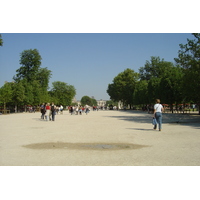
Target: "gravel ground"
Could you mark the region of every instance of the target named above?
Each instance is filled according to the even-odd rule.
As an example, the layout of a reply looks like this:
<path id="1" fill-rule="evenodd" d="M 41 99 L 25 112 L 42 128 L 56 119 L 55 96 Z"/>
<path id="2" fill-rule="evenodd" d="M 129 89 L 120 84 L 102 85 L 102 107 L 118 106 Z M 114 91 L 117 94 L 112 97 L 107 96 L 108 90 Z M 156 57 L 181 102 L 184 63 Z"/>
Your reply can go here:
<path id="1" fill-rule="evenodd" d="M 3 115 L 0 116 L 0 165 L 3 166 L 200 166 L 200 117 L 197 113 L 185 114 L 163 114 L 163 128 L 161 132 L 157 130 L 153 130 L 152 119 L 152 114 L 138 111 L 92 111 L 87 115 L 71 115 L 66 111 L 62 114 L 56 115 L 56 120 L 48 122 L 40 119 L 40 112 Z"/>

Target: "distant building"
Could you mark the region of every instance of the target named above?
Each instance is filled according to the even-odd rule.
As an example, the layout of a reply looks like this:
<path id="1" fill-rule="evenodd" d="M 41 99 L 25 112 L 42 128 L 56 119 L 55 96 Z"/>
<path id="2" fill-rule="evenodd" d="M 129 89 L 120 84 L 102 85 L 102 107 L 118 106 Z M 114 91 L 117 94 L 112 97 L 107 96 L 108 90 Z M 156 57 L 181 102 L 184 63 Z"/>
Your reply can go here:
<path id="1" fill-rule="evenodd" d="M 72 103 L 77 103 L 77 101 L 75 97 L 72 99 Z"/>
<path id="2" fill-rule="evenodd" d="M 104 107 L 105 106 L 107 101 L 105 100 L 100 99 L 102 100 L 97 100 L 97 105 L 100 107 Z"/>

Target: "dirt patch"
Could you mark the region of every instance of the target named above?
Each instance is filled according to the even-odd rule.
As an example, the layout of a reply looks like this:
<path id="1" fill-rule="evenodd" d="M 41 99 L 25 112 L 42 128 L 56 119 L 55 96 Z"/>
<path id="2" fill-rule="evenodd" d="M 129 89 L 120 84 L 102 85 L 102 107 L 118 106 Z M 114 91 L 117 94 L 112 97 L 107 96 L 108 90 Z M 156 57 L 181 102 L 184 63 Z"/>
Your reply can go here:
<path id="1" fill-rule="evenodd" d="M 67 143 L 59 142 L 55 143 L 51 142 L 53 143 L 41 143 L 31 144 L 23 146 L 23 147 L 31 149 L 67 149 L 86 150 L 127 150 L 140 149 L 149 146 L 144 145 L 134 144 L 114 143 Z"/>

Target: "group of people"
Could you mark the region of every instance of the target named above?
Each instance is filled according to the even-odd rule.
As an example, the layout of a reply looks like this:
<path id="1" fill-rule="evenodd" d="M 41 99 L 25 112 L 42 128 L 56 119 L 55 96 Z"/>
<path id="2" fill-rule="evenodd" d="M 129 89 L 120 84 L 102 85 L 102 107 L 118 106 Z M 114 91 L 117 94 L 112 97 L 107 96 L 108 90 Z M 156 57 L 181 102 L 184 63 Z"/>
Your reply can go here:
<path id="1" fill-rule="evenodd" d="M 44 102 L 40 107 L 41 112 L 42 116 L 41 114 L 41 119 L 48 121 L 55 121 L 55 116 L 57 112 L 58 115 L 59 111 L 62 115 L 63 111 L 63 107 L 62 105 L 59 107 L 55 105 L 53 104 L 55 103 L 50 104 L 50 103 L 45 104 Z"/>
<path id="2" fill-rule="evenodd" d="M 56 113 L 58 114 L 59 110 L 62 115 L 63 111 L 63 107 L 62 105 L 59 107 L 55 105 L 53 104 L 55 103 L 49 104 L 51 103 L 44 104 L 44 103 L 40 106 L 41 114 L 41 119 L 43 119 L 47 121 L 55 121 L 55 117 Z M 162 112 L 164 112 L 164 108 L 163 107 L 161 103 L 160 105 L 160 99 L 156 99 L 156 102 L 154 106 L 153 117 L 154 118 L 156 119 L 156 123 L 154 126 L 154 130 L 157 130 L 157 124 L 160 132 L 162 128 Z M 90 110 L 88 105 L 84 106 L 86 107 L 80 106 L 70 106 L 68 107 L 69 113 L 71 113 L 72 116 L 74 114 L 79 115 L 77 114 L 82 115 L 82 113 L 85 111 L 86 114 L 88 114 Z"/>
<path id="3" fill-rule="evenodd" d="M 36 110 L 36 106 L 27 106 L 27 111 L 31 112 L 30 113 L 34 112 L 34 114 Z"/>
<path id="4" fill-rule="evenodd" d="M 77 114 L 81 115 L 82 115 L 82 114 L 85 110 L 86 116 L 88 114 L 90 110 L 88 105 L 84 106 L 86 107 L 80 106 L 69 106 L 68 109 L 70 114 L 73 115 L 74 114 L 79 115 Z"/>

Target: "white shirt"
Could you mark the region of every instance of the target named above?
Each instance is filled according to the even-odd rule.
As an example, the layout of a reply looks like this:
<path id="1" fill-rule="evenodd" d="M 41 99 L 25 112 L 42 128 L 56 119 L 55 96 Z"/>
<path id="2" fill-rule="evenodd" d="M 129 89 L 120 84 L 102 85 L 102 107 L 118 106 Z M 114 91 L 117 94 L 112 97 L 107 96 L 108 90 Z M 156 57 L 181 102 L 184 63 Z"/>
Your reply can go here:
<path id="1" fill-rule="evenodd" d="M 154 112 L 158 112 L 162 113 L 162 108 L 164 107 L 160 104 L 156 104 L 155 103 L 154 108 L 156 111 Z"/>

